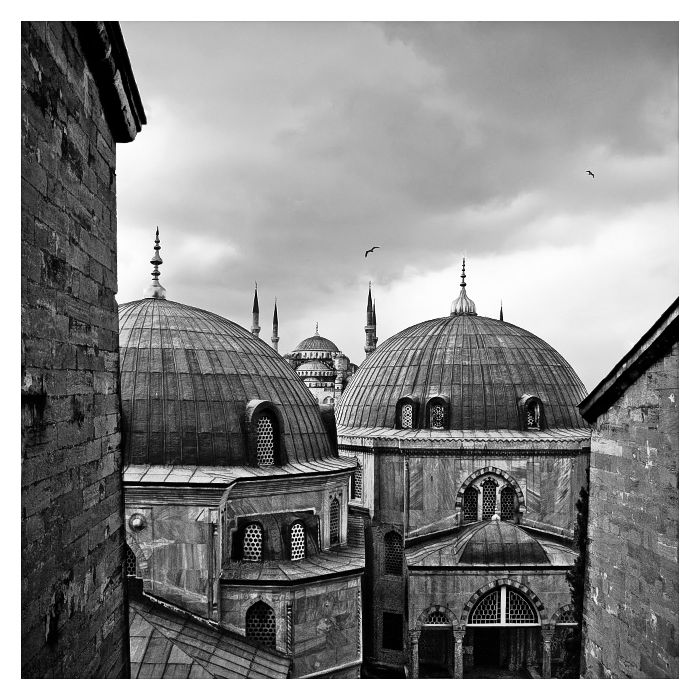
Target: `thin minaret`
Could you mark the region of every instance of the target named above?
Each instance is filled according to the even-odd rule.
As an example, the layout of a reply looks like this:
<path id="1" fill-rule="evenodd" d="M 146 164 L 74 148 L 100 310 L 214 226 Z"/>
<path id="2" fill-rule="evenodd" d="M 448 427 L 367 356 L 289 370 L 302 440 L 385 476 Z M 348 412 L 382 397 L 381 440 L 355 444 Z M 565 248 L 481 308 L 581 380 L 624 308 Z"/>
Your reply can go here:
<path id="1" fill-rule="evenodd" d="M 376 333 L 376 319 L 371 291 L 371 281 L 369 287 L 367 303 L 365 332 L 366 336 L 365 348 L 366 358 L 376 349 L 377 342 Z"/>
<path id="2" fill-rule="evenodd" d="M 159 267 L 163 262 L 158 251 L 161 250 L 159 238 L 159 229 L 157 226 L 154 248 L 155 252 L 150 262 L 153 266 L 153 270 L 151 274 L 152 280 L 149 286 L 144 289 L 144 297 L 148 298 L 165 299 L 166 297 L 166 289 L 159 283 L 158 278 L 160 275 Z"/>
<path id="3" fill-rule="evenodd" d="M 259 310 L 257 288 L 257 282 L 255 282 L 255 288 L 253 306 L 252 310 L 252 314 L 253 320 L 251 328 L 251 333 L 257 337 L 259 334 L 261 329 L 259 323 Z"/>
<path id="4" fill-rule="evenodd" d="M 503 318 L 503 306 L 502 301 L 501 299 L 500 313 L 499 320 L 501 321 L 505 320 Z"/>
<path id="5" fill-rule="evenodd" d="M 277 302 L 277 298 L 275 298 L 273 317 L 271 342 L 274 350 L 278 352 L 279 335 L 278 334 L 278 319 Z"/>

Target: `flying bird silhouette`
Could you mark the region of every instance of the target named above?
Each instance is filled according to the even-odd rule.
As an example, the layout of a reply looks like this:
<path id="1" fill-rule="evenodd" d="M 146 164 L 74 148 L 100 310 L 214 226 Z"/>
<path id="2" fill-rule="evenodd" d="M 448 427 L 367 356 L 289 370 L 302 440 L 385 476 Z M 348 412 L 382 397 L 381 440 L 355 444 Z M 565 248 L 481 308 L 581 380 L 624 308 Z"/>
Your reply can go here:
<path id="1" fill-rule="evenodd" d="M 595 178 L 595 176 L 593 172 L 589 170 L 588 170 L 585 172 L 591 176 L 591 177 Z"/>
<path id="2" fill-rule="evenodd" d="M 379 246 L 373 246 L 373 247 L 365 251 L 364 257 L 366 258 L 368 254 L 373 252 L 377 249 L 381 247 Z"/>

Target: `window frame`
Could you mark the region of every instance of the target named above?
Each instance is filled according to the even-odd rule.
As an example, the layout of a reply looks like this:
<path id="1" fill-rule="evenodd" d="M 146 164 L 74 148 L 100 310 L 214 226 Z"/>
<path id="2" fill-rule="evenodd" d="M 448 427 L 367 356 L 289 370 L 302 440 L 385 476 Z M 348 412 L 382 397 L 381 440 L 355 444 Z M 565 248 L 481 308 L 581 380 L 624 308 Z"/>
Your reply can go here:
<path id="1" fill-rule="evenodd" d="M 425 420 L 426 428 L 432 430 L 450 430 L 450 419 L 449 402 L 445 396 L 440 395 L 431 397 L 426 404 L 426 411 Z M 437 405 L 442 406 L 443 410 L 443 427 L 433 426 L 433 408 Z"/>
<path id="2" fill-rule="evenodd" d="M 404 396 L 397 401 L 395 413 L 395 428 L 398 430 L 416 430 L 419 424 L 418 418 L 419 406 L 418 402 L 413 396 Z M 411 421 L 412 423 L 411 428 L 403 427 L 402 422 L 402 410 L 405 405 L 410 405 L 412 409 Z"/>
<path id="3" fill-rule="evenodd" d="M 307 558 L 308 549 L 306 544 L 307 530 L 305 523 L 302 520 L 298 519 L 290 524 L 289 529 L 289 561 L 301 561 Z M 297 526 L 301 527 L 303 552 L 302 556 L 294 558 L 293 530 Z"/>

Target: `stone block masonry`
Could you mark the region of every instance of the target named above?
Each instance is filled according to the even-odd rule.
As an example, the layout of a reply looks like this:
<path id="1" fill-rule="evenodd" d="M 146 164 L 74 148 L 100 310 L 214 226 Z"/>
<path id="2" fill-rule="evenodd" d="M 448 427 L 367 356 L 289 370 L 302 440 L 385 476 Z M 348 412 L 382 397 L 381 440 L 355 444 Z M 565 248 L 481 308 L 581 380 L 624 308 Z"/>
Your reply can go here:
<path id="1" fill-rule="evenodd" d="M 108 87 L 95 78 L 93 62 L 86 53 L 85 37 L 98 41 L 122 40 L 118 25 L 99 23 L 23 22 L 21 35 L 22 139 L 21 193 L 22 335 L 22 491 L 21 495 L 22 599 L 22 677 L 117 677 L 128 674 L 128 642 L 125 604 L 119 410 L 116 227 L 115 140 L 131 140 L 115 134 L 115 121 L 103 107 Z M 113 61 L 125 60 L 125 50 L 115 44 Z"/>

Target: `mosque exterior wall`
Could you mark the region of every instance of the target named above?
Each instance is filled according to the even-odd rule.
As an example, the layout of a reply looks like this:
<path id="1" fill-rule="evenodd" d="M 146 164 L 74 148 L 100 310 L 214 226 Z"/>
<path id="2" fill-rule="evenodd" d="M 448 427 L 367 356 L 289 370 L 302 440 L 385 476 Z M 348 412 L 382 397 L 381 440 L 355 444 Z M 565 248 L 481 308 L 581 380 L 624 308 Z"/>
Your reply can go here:
<path id="1" fill-rule="evenodd" d="M 679 610 L 678 527 L 678 408 L 679 402 L 678 345 L 677 341 L 645 371 L 608 410 L 597 417 L 593 432 L 591 454 L 589 524 L 589 566 L 586 578 L 586 597 L 584 607 L 584 638 L 585 676 L 591 678 L 678 678 Z"/>
<path id="2" fill-rule="evenodd" d="M 95 23 L 22 22 L 22 86 L 21 246 L 22 258 L 22 677 L 115 677 L 128 675 L 128 642 L 125 609 L 119 403 L 116 228 L 115 141 L 131 140 L 135 135 L 133 120 L 126 136 L 115 128 L 116 121 L 133 118 L 128 109 L 115 118 L 115 103 L 105 108 L 105 95 L 117 89 L 94 77 L 84 43 L 86 37 L 97 43 L 122 38 L 118 27 Z M 123 79 L 122 90 L 134 89 L 119 64 L 118 52 L 126 50 L 113 44 L 112 64 Z"/>

